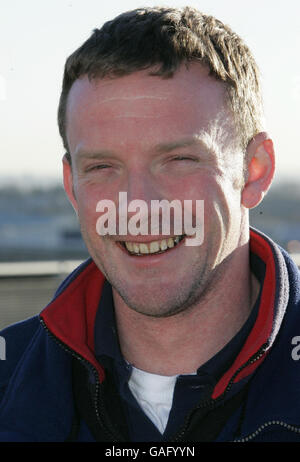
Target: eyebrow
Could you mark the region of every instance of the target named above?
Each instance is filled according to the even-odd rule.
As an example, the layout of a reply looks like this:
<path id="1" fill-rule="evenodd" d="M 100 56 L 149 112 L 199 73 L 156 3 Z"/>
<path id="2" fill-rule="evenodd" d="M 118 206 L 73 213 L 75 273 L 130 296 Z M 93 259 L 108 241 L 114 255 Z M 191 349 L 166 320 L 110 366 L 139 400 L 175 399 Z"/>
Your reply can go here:
<path id="1" fill-rule="evenodd" d="M 155 152 L 159 154 L 172 152 L 174 150 L 191 146 L 198 146 L 205 150 L 209 154 L 216 154 L 218 150 L 215 142 L 210 135 L 206 132 L 203 134 L 197 135 L 179 140 L 170 142 L 161 143 L 154 147 Z M 104 149 L 96 152 L 91 152 L 83 150 L 79 149 L 74 152 L 76 161 L 79 162 L 83 159 L 101 159 L 109 157 L 116 157 L 115 153 L 112 151 Z"/>
<path id="2" fill-rule="evenodd" d="M 206 152 L 210 154 L 214 154 L 218 151 L 214 141 L 210 135 L 206 131 L 203 135 L 195 135 L 189 138 L 185 138 L 177 141 L 158 144 L 155 149 L 156 152 L 161 153 L 166 153 L 171 152 L 174 150 L 191 146 L 198 146 L 204 148 Z"/>
<path id="3" fill-rule="evenodd" d="M 96 152 L 90 152 L 79 149 L 75 151 L 74 156 L 77 162 L 79 162 L 83 159 L 100 159 L 110 157 L 114 157 L 114 153 L 112 151 L 106 150 L 100 150 Z"/>

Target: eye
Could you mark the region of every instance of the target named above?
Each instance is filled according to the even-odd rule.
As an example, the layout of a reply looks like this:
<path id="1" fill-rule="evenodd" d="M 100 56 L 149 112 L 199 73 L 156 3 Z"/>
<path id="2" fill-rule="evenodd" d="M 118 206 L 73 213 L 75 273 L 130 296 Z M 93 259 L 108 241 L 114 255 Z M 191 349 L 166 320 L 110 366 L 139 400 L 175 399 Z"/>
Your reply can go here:
<path id="1" fill-rule="evenodd" d="M 193 158 L 195 157 L 187 156 L 177 156 L 173 158 L 170 160 L 177 161 L 195 161 L 198 159 Z"/>
<path id="2" fill-rule="evenodd" d="M 88 172 L 96 170 L 100 170 L 110 168 L 111 166 L 107 164 L 95 164 L 97 165 L 93 165 L 89 167 L 87 167 L 86 171 Z"/>

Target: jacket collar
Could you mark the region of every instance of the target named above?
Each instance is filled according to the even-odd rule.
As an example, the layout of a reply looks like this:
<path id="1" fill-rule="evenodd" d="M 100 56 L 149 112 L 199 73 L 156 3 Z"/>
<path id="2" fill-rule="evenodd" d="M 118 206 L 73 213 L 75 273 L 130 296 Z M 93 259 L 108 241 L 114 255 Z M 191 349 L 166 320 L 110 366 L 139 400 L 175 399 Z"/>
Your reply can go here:
<path id="1" fill-rule="evenodd" d="M 272 240 L 262 233 L 250 227 L 250 251 L 263 260 L 266 266 L 266 270 L 257 319 L 244 345 L 236 359 L 230 368 L 223 376 L 215 387 L 212 397 L 216 398 L 222 394 L 226 389 L 230 381 L 237 382 L 252 373 L 265 358 L 277 335 L 288 303 L 289 291 L 289 285 L 287 267 L 283 256 L 279 248 Z"/>
<path id="2" fill-rule="evenodd" d="M 259 311 L 256 321 L 241 350 L 233 364 L 224 374 L 216 385 L 212 395 L 214 399 L 222 395 L 230 383 L 234 383 L 251 374 L 264 359 L 273 343 L 280 326 L 288 301 L 288 295 L 289 291 L 286 264 L 279 248 L 274 242 L 262 233 L 250 228 L 250 250 L 264 261 L 266 270 Z M 94 355 L 94 325 L 105 278 L 90 258 L 72 273 L 54 299 L 41 313 L 40 315 L 50 332 L 69 348 L 92 364 L 98 372 L 101 383 L 104 379 L 104 371 Z M 259 359 L 255 357 L 259 354 Z"/>

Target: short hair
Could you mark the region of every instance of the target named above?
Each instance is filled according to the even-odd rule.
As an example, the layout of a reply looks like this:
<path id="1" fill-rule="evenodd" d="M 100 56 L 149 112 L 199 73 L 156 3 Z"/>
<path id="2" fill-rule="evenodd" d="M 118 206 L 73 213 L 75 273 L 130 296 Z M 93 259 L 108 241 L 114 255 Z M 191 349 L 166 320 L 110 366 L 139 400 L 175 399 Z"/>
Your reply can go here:
<path id="1" fill-rule="evenodd" d="M 69 161 L 71 161 L 66 134 L 66 112 L 67 100 L 70 89 L 75 80 L 85 75 L 90 79 L 116 78 L 149 68 L 149 75 L 154 75 L 170 79 L 182 64 L 188 67 L 189 63 L 197 62 L 209 67 L 210 75 L 223 82 L 226 88 L 227 101 L 232 112 L 240 146 L 244 152 L 249 142 L 263 127 L 263 114 L 259 70 L 250 50 L 243 41 L 231 28 L 212 16 L 206 15 L 191 7 L 178 8 L 160 7 L 145 7 L 126 12 L 107 22 L 99 29 L 94 29 L 90 37 L 66 59 L 58 111 L 58 126 Z"/>

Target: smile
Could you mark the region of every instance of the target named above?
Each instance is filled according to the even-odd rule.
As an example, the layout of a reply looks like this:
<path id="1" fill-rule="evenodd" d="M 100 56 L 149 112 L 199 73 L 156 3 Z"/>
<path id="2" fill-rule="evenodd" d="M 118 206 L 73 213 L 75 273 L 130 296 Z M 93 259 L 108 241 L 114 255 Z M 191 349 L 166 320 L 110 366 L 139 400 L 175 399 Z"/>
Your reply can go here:
<path id="1" fill-rule="evenodd" d="M 120 242 L 125 249 L 126 249 L 129 254 L 136 256 L 141 256 L 157 254 L 163 253 L 175 247 L 178 243 L 182 241 L 185 235 L 176 236 L 165 239 L 154 241 L 148 243 L 128 242 L 130 241 Z"/>

